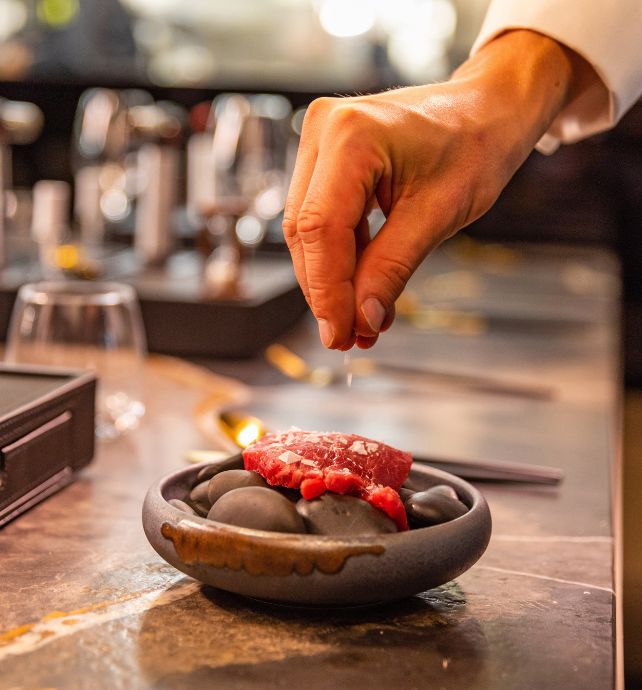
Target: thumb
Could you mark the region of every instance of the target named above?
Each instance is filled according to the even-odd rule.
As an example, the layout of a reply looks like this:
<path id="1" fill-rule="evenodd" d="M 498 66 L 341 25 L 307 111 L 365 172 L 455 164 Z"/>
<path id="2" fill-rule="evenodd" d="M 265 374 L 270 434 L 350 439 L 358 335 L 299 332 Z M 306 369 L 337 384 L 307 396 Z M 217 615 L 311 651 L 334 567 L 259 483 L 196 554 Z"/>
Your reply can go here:
<path id="1" fill-rule="evenodd" d="M 432 207 L 414 196 L 413 200 L 400 201 L 394 206 L 382 228 L 365 249 L 356 268 L 354 281 L 355 301 L 355 331 L 359 336 L 372 337 L 388 326 L 394 312 L 394 305 L 413 273 L 428 254 L 449 235 L 426 217 L 425 209 Z"/>

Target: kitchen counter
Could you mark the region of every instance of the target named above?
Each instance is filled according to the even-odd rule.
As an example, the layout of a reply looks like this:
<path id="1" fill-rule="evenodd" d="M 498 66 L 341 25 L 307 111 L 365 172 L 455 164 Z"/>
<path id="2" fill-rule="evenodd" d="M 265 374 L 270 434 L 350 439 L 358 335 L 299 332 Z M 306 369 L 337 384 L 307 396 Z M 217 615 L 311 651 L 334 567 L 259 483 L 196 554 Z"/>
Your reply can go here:
<path id="1" fill-rule="evenodd" d="M 152 358 L 145 370 L 148 412 L 139 431 L 99 446 L 95 460 L 76 483 L 0 530 L 0 688 L 334 688 L 596 688 L 619 687 L 621 671 L 618 602 L 620 391 L 619 280 L 617 263 L 606 253 L 557 247 L 522 248 L 494 253 L 464 246 L 432 257 L 413 279 L 412 288 L 421 301 L 474 316 L 472 328 L 433 318 L 419 328 L 401 319 L 366 356 L 461 373 L 491 375 L 504 381 L 553 387 L 551 401 L 480 392 L 426 378 L 371 377 L 319 388 L 286 379 L 262 360 L 199 362 L 206 368 L 165 358 Z M 178 572 L 158 557 L 143 536 L 140 513 L 145 491 L 158 477 L 183 465 L 185 451 L 217 443 L 203 421 L 219 407 L 244 407 L 275 428 L 291 425 L 351 431 L 380 439 L 423 456 L 531 463 L 562 467 L 566 477 L 559 487 L 479 482 L 493 514 L 493 537 L 483 558 L 455 581 L 412 598 L 372 608 L 348 610 L 306 610 L 261 603 L 205 587 Z M 316 365 L 341 366 L 344 356 L 321 349 L 311 320 L 303 320 L 281 341 Z"/>

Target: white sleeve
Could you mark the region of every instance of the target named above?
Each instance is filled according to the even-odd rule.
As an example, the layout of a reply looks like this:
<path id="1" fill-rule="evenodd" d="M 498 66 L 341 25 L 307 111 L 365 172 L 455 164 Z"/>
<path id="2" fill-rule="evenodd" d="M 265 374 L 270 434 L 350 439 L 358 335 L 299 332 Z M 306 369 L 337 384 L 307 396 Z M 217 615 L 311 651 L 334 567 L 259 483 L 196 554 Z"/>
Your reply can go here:
<path id="1" fill-rule="evenodd" d="M 546 35 L 572 49 L 591 64 L 599 78 L 579 97 L 570 102 L 560 113 L 537 145 L 539 151 L 551 154 L 561 143 L 571 143 L 614 126 L 620 118 L 642 93 L 642 0 L 491 0 L 481 31 L 471 50 L 472 55 L 502 32 L 512 29 L 530 29 Z"/>

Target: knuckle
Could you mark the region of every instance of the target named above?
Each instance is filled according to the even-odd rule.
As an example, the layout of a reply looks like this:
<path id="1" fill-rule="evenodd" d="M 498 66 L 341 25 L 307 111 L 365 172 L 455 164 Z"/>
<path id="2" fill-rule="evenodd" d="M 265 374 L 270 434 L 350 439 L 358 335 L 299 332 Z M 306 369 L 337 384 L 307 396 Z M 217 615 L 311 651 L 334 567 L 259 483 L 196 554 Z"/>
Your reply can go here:
<path id="1" fill-rule="evenodd" d="M 308 243 L 316 241 L 326 229 L 328 224 L 323 213 L 316 203 L 312 202 L 306 202 L 299 211 L 296 223 L 298 233 L 302 240 Z"/>
<path id="2" fill-rule="evenodd" d="M 285 206 L 282 224 L 282 228 L 284 236 L 287 241 L 296 239 L 297 235 L 297 214 L 291 206 Z"/>
<path id="3" fill-rule="evenodd" d="M 333 104 L 340 99 L 329 97 L 322 97 L 314 100 L 307 106 L 304 117 L 304 126 L 306 124 L 324 117 L 332 109 Z"/>
<path id="4" fill-rule="evenodd" d="M 409 262 L 393 257 L 385 257 L 381 259 L 379 268 L 380 272 L 384 275 L 387 280 L 390 293 L 387 297 L 390 304 L 393 304 L 396 299 L 401 293 L 412 275 L 414 271 L 414 267 Z"/>
<path id="5" fill-rule="evenodd" d="M 361 132 L 367 125 L 370 119 L 364 108 L 356 104 L 347 102 L 334 108 L 329 116 L 330 122 L 333 129 L 343 133 L 350 134 Z"/>

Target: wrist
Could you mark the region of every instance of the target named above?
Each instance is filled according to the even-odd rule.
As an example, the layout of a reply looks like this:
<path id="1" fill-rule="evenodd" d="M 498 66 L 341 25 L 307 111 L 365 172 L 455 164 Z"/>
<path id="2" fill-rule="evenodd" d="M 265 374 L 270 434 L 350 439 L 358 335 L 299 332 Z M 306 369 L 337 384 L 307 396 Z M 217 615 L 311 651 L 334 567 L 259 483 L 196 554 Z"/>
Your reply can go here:
<path id="1" fill-rule="evenodd" d="M 490 42 L 454 72 L 450 81 L 460 85 L 466 84 L 476 94 L 482 111 L 487 108 L 493 111 L 496 119 L 503 122 L 504 136 L 513 133 L 513 140 L 520 143 L 524 150 L 522 155 L 527 155 L 567 103 L 572 99 L 582 66 L 580 58 L 553 39 L 532 30 L 509 30 Z"/>

